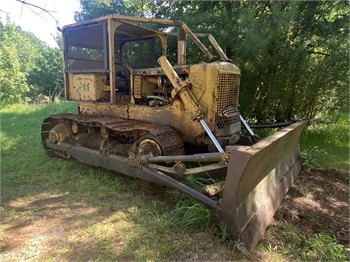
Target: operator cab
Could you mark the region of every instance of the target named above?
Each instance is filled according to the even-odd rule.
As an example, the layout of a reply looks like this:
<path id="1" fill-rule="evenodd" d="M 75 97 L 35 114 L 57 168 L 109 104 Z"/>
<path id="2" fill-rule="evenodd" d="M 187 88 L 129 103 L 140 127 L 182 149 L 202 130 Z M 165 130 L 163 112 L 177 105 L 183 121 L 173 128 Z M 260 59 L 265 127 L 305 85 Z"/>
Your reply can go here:
<path id="1" fill-rule="evenodd" d="M 166 54 L 166 43 L 167 35 L 163 32 L 150 29 L 118 19 L 111 19 L 106 17 L 64 27 L 63 31 L 64 43 L 66 97 L 71 100 L 123 104 L 129 103 L 138 105 L 161 106 L 169 104 L 172 87 L 166 76 L 158 66 L 157 58 Z M 188 67 L 182 66 L 179 70 L 181 75 L 188 75 Z M 109 34 L 113 35 L 113 38 L 108 38 Z"/>

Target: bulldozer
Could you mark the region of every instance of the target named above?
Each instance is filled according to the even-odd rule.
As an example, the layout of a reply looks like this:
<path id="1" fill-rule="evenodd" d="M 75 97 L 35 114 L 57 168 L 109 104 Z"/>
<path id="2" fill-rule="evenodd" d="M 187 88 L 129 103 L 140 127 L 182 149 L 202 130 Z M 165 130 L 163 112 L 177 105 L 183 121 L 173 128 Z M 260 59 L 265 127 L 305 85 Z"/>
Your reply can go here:
<path id="1" fill-rule="evenodd" d="M 127 16 L 114 14 L 69 25 L 63 27 L 64 82 L 65 98 L 77 102 L 77 114 L 50 115 L 43 122 L 41 132 L 43 146 L 50 156 L 76 160 L 91 166 L 100 167 L 153 183 L 174 188 L 195 199 L 212 209 L 221 225 L 233 240 L 243 243 L 248 247 L 254 247 L 263 235 L 281 201 L 301 169 L 299 139 L 307 122 L 301 121 L 296 122 L 261 140 L 257 137 L 239 112 L 239 100 L 240 70 L 228 57 L 211 34 L 193 33 L 183 21 Z M 204 190 L 199 190 L 186 182 L 187 177 L 206 178 L 213 183 L 220 178 L 223 184 L 220 194 L 209 194 Z M 192 54 L 194 46 L 204 62 L 186 64 L 187 53 Z M 189 40 L 193 47 L 188 50 Z M 203 38 L 210 46 L 203 44 Z M 170 59 L 177 61 L 171 65 Z"/>

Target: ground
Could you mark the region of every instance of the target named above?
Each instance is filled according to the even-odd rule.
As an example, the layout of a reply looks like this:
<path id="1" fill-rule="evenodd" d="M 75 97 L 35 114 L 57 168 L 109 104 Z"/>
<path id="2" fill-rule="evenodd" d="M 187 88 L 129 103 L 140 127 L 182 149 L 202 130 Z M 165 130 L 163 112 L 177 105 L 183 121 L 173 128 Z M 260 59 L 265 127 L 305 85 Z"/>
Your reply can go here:
<path id="1" fill-rule="evenodd" d="M 320 169 L 314 169 L 312 170 L 304 170 L 294 185 L 290 189 L 282 204 L 275 214 L 275 220 L 284 220 L 300 229 L 307 238 L 318 233 L 326 233 L 336 238 L 340 243 L 349 248 L 349 175 L 344 171 L 327 171 Z"/>
<path id="2" fill-rule="evenodd" d="M 119 236 L 122 228 L 129 228 L 134 231 L 137 223 L 117 214 L 126 207 L 119 210 L 107 206 L 98 210 L 84 203 L 71 202 L 66 193 L 55 194 L 15 201 L 11 204 L 12 214 L 4 213 L 1 218 L 1 225 L 2 235 L 0 260 L 5 261 L 14 261 L 19 258 L 30 261 L 45 260 L 78 260 L 82 261 L 99 259 L 106 260 L 144 260 L 144 256 L 138 257 L 133 253 L 121 251 L 128 244 L 126 236 Z M 281 223 L 295 226 L 305 239 L 317 233 L 326 233 L 334 237 L 349 250 L 349 177 L 346 171 L 333 171 L 318 169 L 304 169 L 297 179 L 296 183 L 292 186 L 276 213 L 263 241 L 270 241 L 269 245 L 279 245 L 278 239 L 268 238 Z M 176 249 L 164 257 L 155 255 L 155 258 L 162 258 L 166 260 L 260 260 L 269 261 L 271 259 L 261 252 L 240 253 L 218 240 L 219 236 L 198 233 L 195 228 L 191 236 L 191 229 L 185 229 L 184 234 L 190 234 L 188 239 L 190 247 L 177 246 L 177 238 L 169 240 L 173 243 L 168 247 Z M 158 192 L 151 194 L 150 198 L 163 198 L 162 193 Z M 131 205 L 127 210 L 134 220 L 133 214 L 138 210 L 133 210 Z M 167 229 L 159 229 L 159 234 L 167 233 Z M 95 223 L 99 223 L 99 227 L 87 227 Z M 161 214 L 157 217 L 152 213 L 155 220 L 160 219 Z M 110 227 L 110 223 L 117 223 L 116 227 Z M 104 239 L 99 239 L 98 229 Z M 113 245 L 113 251 L 105 248 Z M 147 248 L 139 244 L 136 248 Z M 114 255 L 119 252 L 118 256 Z"/>

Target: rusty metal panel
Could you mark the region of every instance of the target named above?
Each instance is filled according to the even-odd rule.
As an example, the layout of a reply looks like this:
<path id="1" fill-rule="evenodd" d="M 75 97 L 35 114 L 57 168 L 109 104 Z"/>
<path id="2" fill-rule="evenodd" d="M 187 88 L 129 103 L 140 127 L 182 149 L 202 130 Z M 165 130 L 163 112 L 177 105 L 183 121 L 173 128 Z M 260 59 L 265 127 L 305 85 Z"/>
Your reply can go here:
<path id="1" fill-rule="evenodd" d="M 192 86 L 191 91 L 201 107 L 204 113 L 204 118 L 212 131 L 218 132 L 234 123 L 239 121 L 236 116 L 232 115 L 231 112 L 235 110 L 233 107 L 237 107 L 238 103 L 239 87 L 240 71 L 237 66 L 226 62 L 214 62 L 216 63 L 204 64 L 199 64 L 191 66 L 189 76 Z M 229 118 L 225 116 L 229 114 Z"/>
<path id="2" fill-rule="evenodd" d="M 121 136 L 127 137 L 130 143 L 133 143 L 137 139 L 143 136 L 149 136 L 161 146 L 163 155 L 180 155 L 184 154 L 183 142 L 175 130 L 168 126 L 126 119 L 110 116 L 93 115 L 83 114 L 76 115 L 74 114 L 65 114 L 63 115 L 53 115 L 48 118 L 54 120 L 54 122 L 63 121 L 70 123 L 73 121 L 86 127 L 99 128 L 104 127 L 108 129 L 112 132 Z"/>
<path id="3" fill-rule="evenodd" d="M 129 107 L 129 118 L 135 120 L 151 122 L 157 124 L 170 126 L 171 124 L 170 119 L 171 121 L 171 114 L 170 109 L 171 109 L 170 105 L 159 107 L 152 107 L 140 105 L 130 104 Z"/>
<path id="4" fill-rule="evenodd" d="M 165 75 L 165 73 L 162 68 L 144 68 L 140 69 L 132 69 L 133 75 L 148 76 L 152 75 L 153 76 Z M 191 66 L 189 65 L 186 65 L 182 66 L 173 66 L 173 68 L 177 74 L 181 75 L 185 74 L 186 75 L 188 74 Z"/>
<path id="5" fill-rule="evenodd" d="M 299 140 L 302 132 L 307 122 L 299 122 L 281 130 L 257 143 L 251 147 L 227 147 L 231 154 L 227 175 L 224 187 L 225 189 L 221 202 L 219 214 L 222 225 L 227 227 L 228 231 L 235 240 L 242 241 L 247 247 L 255 246 L 260 239 L 291 184 L 293 183 L 295 176 L 300 172 L 300 159 Z"/>
<path id="6" fill-rule="evenodd" d="M 123 118 L 128 118 L 128 104 L 116 104 L 97 102 L 82 102 L 82 101 L 78 103 L 78 104 L 80 111 L 81 114 L 91 114 L 109 116 L 113 116 Z"/>
<path id="7" fill-rule="evenodd" d="M 100 99 L 106 95 L 105 88 L 106 76 L 102 74 L 69 74 L 70 83 L 69 94 L 70 99 L 77 100 L 92 101 Z"/>

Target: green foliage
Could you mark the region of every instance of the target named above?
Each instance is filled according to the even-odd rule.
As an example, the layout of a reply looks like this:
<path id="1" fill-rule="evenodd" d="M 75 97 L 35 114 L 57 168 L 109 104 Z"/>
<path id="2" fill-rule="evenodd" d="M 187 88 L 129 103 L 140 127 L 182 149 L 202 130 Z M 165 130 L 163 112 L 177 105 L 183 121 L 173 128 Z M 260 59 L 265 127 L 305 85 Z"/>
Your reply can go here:
<path id="1" fill-rule="evenodd" d="M 171 8 L 164 4 L 158 10 L 158 15 L 168 14 L 171 18 L 182 19 L 197 31 L 213 33 L 228 55 L 242 69 L 241 94 L 241 110 L 244 114 L 253 118 L 258 122 L 287 120 L 296 117 L 314 117 L 318 111 L 338 106 L 347 111 L 348 105 L 348 58 L 348 30 L 347 23 L 349 16 L 349 7 L 343 2 L 275 2 L 271 1 L 255 2 L 246 1 L 242 2 L 193 2 L 177 1 L 169 4 Z"/>
<path id="2" fill-rule="evenodd" d="M 24 93 L 28 90 L 28 86 L 26 82 L 26 77 L 24 72 L 22 71 L 20 57 L 21 55 L 18 51 L 16 47 L 16 41 L 20 36 L 16 29 L 15 25 L 8 22 L 5 27 L 0 21 L 0 37 L 1 41 L 0 48 L 0 85 L 1 89 L 0 92 L 1 106 L 8 103 L 13 102 L 17 102 L 24 98 Z"/>
<path id="3" fill-rule="evenodd" d="M 306 129 L 303 134 L 301 140 L 301 144 L 303 164 L 309 167 L 336 168 L 345 169 L 349 169 L 349 152 L 350 148 L 349 143 L 349 128 L 350 122 L 348 113 L 322 113 L 317 116 Z"/>
<path id="4" fill-rule="evenodd" d="M 176 226 L 182 226 L 203 225 L 208 225 L 208 224 L 212 217 L 212 212 L 201 204 L 190 199 L 183 199 L 178 201 L 175 208 L 171 213 L 171 222 Z"/>
<path id="5" fill-rule="evenodd" d="M 28 94 L 30 97 L 34 97 L 40 94 L 43 94 L 51 96 L 53 95 L 60 96 L 59 94 L 63 91 L 63 86 L 62 82 L 63 76 L 63 63 L 61 55 L 61 50 L 57 48 L 51 48 L 47 46 L 43 45 L 40 49 L 40 55 L 36 57 L 35 66 L 29 73 L 27 78 L 31 88 Z"/>
<path id="6" fill-rule="evenodd" d="M 5 24 L 0 23 L 0 39 L 2 39 L 0 46 L 0 75 L 1 97 L 1 106 L 8 104 L 23 101 L 25 96 L 30 97 L 33 101 L 35 97 L 40 94 L 52 96 L 63 91 L 63 85 L 61 80 L 63 76 L 63 63 L 60 49 L 50 47 L 32 34 L 24 31 L 13 23 L 8 18 Z"/>
<path id="7" fill-rule="evenodd" d="M 323 233 L 319 233 L 310 238 L 305 241 L 304 252 L 305 260 L 312 261 L 318 260 L 319 261 L 348 261 L 348 257 L 346 255 L 344 251 L 344 246 L 338 243 L 337 243 L 336 239 L 328 235 Z"/>
<path id="8" fill-rule="evenodd" d="M 123 0 L 80 0 L 81 11 L 75 13 L 75 21 L 82 21 L 94 18 L 111 14 L 119 14 L 137 16 L 141 16 L 149 10 L 149 6 L 152 5 L 151 1 L 135 0 L 121 1 Z"/>

